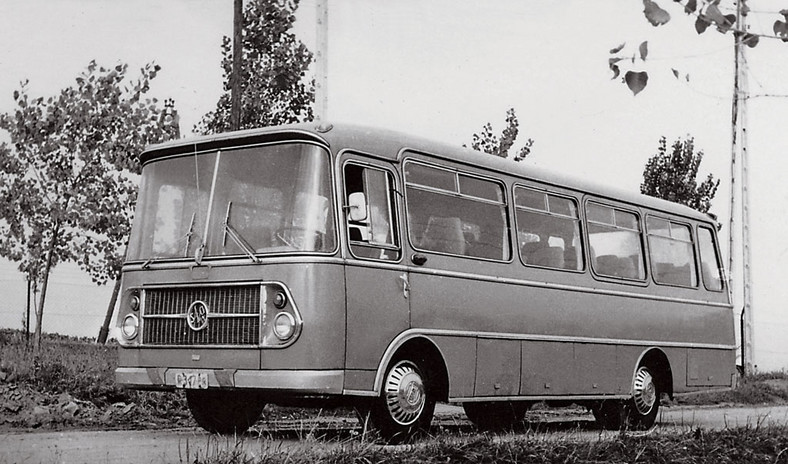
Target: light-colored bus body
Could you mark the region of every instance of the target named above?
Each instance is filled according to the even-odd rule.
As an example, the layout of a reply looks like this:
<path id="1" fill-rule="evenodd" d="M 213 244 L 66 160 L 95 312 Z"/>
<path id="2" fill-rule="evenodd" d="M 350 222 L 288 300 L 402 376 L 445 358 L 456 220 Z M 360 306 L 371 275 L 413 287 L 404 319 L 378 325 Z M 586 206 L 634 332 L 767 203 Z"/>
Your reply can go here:
<path id="1" fill-rule="evenodd" d="M 153 146 L 141 156 L 144 165 L 140 204 L 124 273 L 119 324 L 131 336 L 122 338 L 117 381 L 132 388 L 225 391 L 254 391 L 263 402 L 297 403 L 322 399 L 385 409 L 387 394 L 431 416 L 431 400 L 463 403 L 474 422 L 484 423 L 476 403 L 499 415 L 499 407 L 543 401 L 588 404 L 604 425 L 607 404 L 621 405 L 639 397 L 638 382 L 647 375 L 657 395 L 733 386 L 735 370 L 735 342 L 732 312 L 711 218 L 686 207 L 605 187 L 604 180 L 578 180 L 469 150 L 384 131 L 348 126 L 303 124 L 205 137 Z M 240 200 L 249 189 L 215 186 L 238 185 L 288 167 L 246 161 L 238 173 L 223 167 L 237 152 L 253 161 L 256 151 L 278 149 L 289 144 L 299 144 L 302 166 L 295 170 L 331 168 L 292 195 L 296 210 L 311 201 L 302 217 L 285 220 L 319 231 L 308 247 L 273 230 L 258 235 L 254 228 L 271 227 L 271 221 L 254 217 L 274 208 L 281 216 L 289 197 L 272 189 L 254 191 L 265 200 Z M 196 193 L 177 193 L 155 166 L 168 161 L 195 169 Z M 430 420 L 390 411 L 396 426 L 381 425 L 385 435 L 407 435 Z M 199 208 L 168 230 L 165 217 L 185 209 L 190 197 L 211 216 L 200 220 Z M 187 320 L 205 307 L 207 325 L 226 324 L 221 329 L 190 327 Z M 639 249 L 640 256 L 615 257 L 608 249 Z M 257 243 L 277 243 L 277 236 L 289 244 L 258 248 Z M 245 329 L 233 329 L 236 319 L 253 324 Z M 397 369 L 412 384 L 396 384 Z M 271 335 L 275 327 L 289 337 L 282 340 Z M 395 393 L 386 390 L 393 380 Z"/>

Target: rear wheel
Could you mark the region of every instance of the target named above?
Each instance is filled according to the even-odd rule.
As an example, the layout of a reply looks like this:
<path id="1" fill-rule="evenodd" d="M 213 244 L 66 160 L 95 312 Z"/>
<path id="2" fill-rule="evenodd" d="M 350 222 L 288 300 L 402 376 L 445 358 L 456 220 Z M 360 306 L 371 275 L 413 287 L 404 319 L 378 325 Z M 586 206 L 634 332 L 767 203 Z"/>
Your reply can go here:
<path id="1" fill-rule="evenodd" d="M 265 404 L 259 393 L 239 390 L 208 390 L 186 390 L 187 402 L 192 415 L 199 426 L 212 433 L 227 434 L 242 434 L 259 419 Z"/>
<path id="2" fill-rule="evenodd" d="M 642 430 L 649 429 L 655 424 L 659 409 L 661 392 L 659 390 L 657 380 L 651 370 L 646 366 L 640 366 L 636 372 L 633 384 L 633 397 L 624 404 L 624 411 L 628 426 L 634 429 Z"/>
<path id="3" fill-rule="evenodd" d="M 428 429 L 432 419 L 436 401 L 434 391 L 430 382 L 430 374 L 423 363 L 404 358 L 394 361 L 386 373 L 381 394 L 360 414 L 362 422 L 369 420 L 370 425 L 380 433 L 382 437 L 390 443 L 400 443 L 408 440 L 418 432 Z"/>
<path id="4" fill-rule="evenodd" d="M 526 413 L 530 407 L 530 403 L 524 402 L 516 402 L 502 401 L 500 402 L 475 402 L 463 403 L 463 408 L 467 417 L 472 422 L 479 428 L 483 430 L 500 430 L 509 429 L 517 425 L 523 421 Z"/>
<path id="5" fill-rule="evenodd" d="M 633 397 L 625 401 L 617 400 L 605 400 L 593 406 L 592 411 L 597 422 L 601 428 L 609 430 L 616 430 L 624 428 L 639 430 L 649 429 L 655 424 L 660 404 L 660 393 L 657 380 L 649 366 L 641 366 L 637 369 L 633 382 Z"/>

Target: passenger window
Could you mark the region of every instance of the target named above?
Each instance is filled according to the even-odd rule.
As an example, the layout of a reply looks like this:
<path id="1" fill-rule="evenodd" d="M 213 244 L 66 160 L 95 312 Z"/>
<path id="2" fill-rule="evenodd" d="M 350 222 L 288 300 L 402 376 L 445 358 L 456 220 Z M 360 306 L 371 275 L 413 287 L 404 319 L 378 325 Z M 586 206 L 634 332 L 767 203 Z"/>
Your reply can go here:
<path id="1" fill-rule="evenodd" d="M 721 265 L 716 250 L 716 242 L 712 230 L 701 226 L 698 230 L 698 235 L 702 269 L 702 276 L 704 285 L 708 290 L 719 291 L 723 291 L 723 278 L 721 270 Z"/>
<path id="2" fill-rule="evenodd" d="M 508 224 L 504 191 L 500 183 L 446 169 L 428 166 L 413 162 L 405 162 L 405 173 L 407 213 L 410 239 L 416 249 L 446 254 L 497 260 L 509 260 L 511 255 L 508 234 Z"/>
<path id="3" fill-rule="evenodd" d="M 639 219 L 635 213 L 595 203 L 589 202 L 586 207 L 586 211 L 592 267 L 598 275 L 624 279 L 645 280 L 645 271 Z"/>
<path id="4" fill-rule="evenodd" d="M 584 269 L 583 257 L 580 235 L 580 226 L 577 205 L 574 199 L 558 196 L 530 188 L 515 187 L 516 223 L 521 261 L 526 265 L 578 271 Z"/>
<path id="5" fill-rule="evenodd" d="M 697 274 L 691 230 L 689 226 L 664 219 L 650 216 L 647 219 L 647 231 L 649 243 L 652 273 L 655 282 L 659 284 L 692 287 L 697 287 Z"/>
<path id="6" fill-rule="evenodd" d="M 348 163 L 344 168 L 345 182 L 345 202 L 347 229 L 351 251 L 355 256 L 363 258 L 399 261 L 400 249 L 397 235 L 394 196 L 394 179 L 391 173 L 380 169 Z"/>

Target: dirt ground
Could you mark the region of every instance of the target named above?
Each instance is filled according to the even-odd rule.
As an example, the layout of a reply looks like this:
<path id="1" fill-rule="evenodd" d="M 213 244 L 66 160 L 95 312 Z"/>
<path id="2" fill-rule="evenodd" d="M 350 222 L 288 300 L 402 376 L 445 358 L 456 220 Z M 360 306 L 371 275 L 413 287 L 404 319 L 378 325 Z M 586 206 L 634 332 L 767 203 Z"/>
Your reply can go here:
<path id="1" fill-rule="evenodd" d="M 151 404 L 141 405 L 134 402 L 118 402 L 100 407 L 90 402 L 77 399 L 67 393 L 55 394 L 43 393 L 23 384 L 9 383 L 0 378 L 0 432 L 35 430 L 59 430 L 70 429 L 103 430 L 196 427 L 186 407 L 163 409 Z M 788 404 L 788 379 L 759 380 L 757 385 L 741 386 L 735 391 L 696 394 L 677 397 L 665 406 L 700 405 L 732 406 L 783 405 Z M 264 421 L 284 423 L 308 419 L 312 416 L 321 416 L 327 420 L 356 420 L 348 411 L 324 411 L 268 406 L 264 413 Z M 585 412 L 572 409 L 551 410 L 537 406 L 531 413 L 550 416 L 567 414 L 576 415 Z M 451 411 L 456 420 L 465 420 L 461 408 L 450 408 L 444 412 Z M 750 395 L 750 400 L 742 401 L 742 395 Z M 179 393 L 163 393 L 160 395 L 179 395 Z"/>

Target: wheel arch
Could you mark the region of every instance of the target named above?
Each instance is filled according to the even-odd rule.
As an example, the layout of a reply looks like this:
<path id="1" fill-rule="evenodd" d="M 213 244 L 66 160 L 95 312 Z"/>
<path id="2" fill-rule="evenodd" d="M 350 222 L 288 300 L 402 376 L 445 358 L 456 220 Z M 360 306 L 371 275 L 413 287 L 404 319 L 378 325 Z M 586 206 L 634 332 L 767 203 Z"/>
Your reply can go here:
<path id="1" fill-rule="evenodd" d="M 668 358 L 665 352 L 661 348 L 653 347 L 643 351 L 634 367 L 633 373 L 631 378 L 634 379 L 638 368 L 644 365 L 655 372 L 657 386 L 660 392 L 666 393 L 672 400 L 673 396 L 673 372 Z M 635 394 L 631 386 L 630 394 Z"/>
<path id="2" fill-rule="evenodd" d="M 433 378 L 433 391 L 438 401 L 448 401 L 449 378 L 444 355 L 436 343 L 428 337 L 422 334 L 404 334 L 395 339 L 388 347 L 380 361 L 375 377 L 374 390 L 376 394 L 380 394 L 386 372 L 392 362 L 404 358 L 424 362 Z"/>

